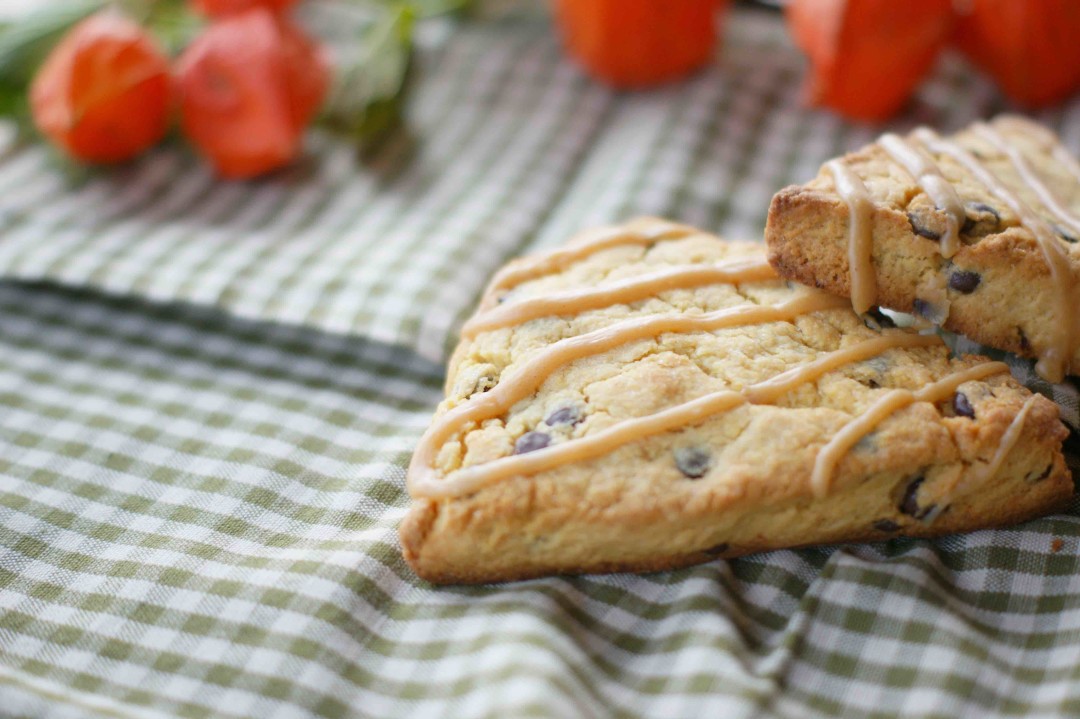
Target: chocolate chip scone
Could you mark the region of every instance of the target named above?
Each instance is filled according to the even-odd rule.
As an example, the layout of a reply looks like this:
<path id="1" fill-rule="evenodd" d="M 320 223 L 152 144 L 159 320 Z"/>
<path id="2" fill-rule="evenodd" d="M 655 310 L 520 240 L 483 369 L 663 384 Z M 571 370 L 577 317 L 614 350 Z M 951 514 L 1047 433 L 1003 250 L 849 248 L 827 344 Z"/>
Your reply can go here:
<path id="1" fill-rule="evenodd" d="M 904 138 L 886 133 L 874 144 L 826 164 L 815 180 L 782 190 L 772 200 L 766 232 L 770 261 L 782 276 L 852 298 L 854 308 L 861 312 L 874 305 L 914 313 L 983 344 L 1038 359 L 1036 370 L 1053 383 L 1080 371 L 1080 169 L 1052 132 L 1024 118 L 1005 116 L 988 123 L 978 122 L 948 139 L 922 127 Z"/>
<path id="2" fill-rule="evenodd" d="M 585 235 L 562 250 L 513 262 L 494 278 L 450 363 L 445 399 L 417 449 L 407 475 L 413 502 L 400 530 L 406 558 L 420 576 L 435 582 L 484 582 L 565 573 L 663 569 L 762 550 L 812 544 L 934 535 L 1018 522 L 1060 507 L 1073 489 L 1060 449 L 1065 433 L 1056 405 L 1015 383 L 1004 364 L 972 356 L 952 358 L 940 339 L 858 316 L 843 298 L 777 279 L 760 244 L 727 242 L 684 226 L 646 219 Z"/>

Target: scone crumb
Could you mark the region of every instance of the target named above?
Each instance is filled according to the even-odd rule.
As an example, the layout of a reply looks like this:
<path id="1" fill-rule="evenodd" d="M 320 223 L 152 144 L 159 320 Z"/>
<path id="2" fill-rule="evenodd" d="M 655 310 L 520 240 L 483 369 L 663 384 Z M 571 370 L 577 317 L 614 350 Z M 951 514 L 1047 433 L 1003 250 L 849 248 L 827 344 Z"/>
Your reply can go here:
<path id="1" fill-rule="evenodd" d="M 1053 553 L 1059 553 L 1063 548 L 1065 543 L 1063 539 L 1059 538 L 1054 538 L 1051 543 L 1050 548 Z"/>

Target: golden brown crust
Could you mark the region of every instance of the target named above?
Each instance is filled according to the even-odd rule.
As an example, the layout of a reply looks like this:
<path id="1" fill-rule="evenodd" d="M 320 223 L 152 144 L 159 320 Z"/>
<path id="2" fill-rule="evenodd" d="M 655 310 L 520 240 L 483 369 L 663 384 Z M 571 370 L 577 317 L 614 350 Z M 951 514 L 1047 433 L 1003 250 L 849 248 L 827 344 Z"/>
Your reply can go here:
<path id="1" fill-rule="evenodd" d="M 496 577 L 475 567 L 450 568 L 421 565 L 413 558 L 410 562 L 417 574 L 427 581 L 437 584 L 481 584 L 532 579 L 553 574 L 572 575 L 617 573 L 624 572 L 645 573 L 678 569 L 721 559 L 731 559 L 760 552 L 779 549 L 766 541 L 717 551 L 689 553 L 658 558 L 643 562 L 602 562 L 574 567 L 543 568 L 535 566 L 518 570 L 510 569 Z M 1003 503 L 1001 512 L 994 516 L 976 515 L 942 517 L 941 521 L 930 526 L 896 532 L 883 531 L 872 527 L 863 531 L 832 540 L 813 541 L 781 547 L 785 549 L 796 549 L 833 544 L 852 544 L 878 542 L 899 538 L 933 538 L 970 531 L 972 524 L 984 528 L 1005 528 L 1066 509 L 1072 497 L 1072 481 L 1066 473 L 1067 489 L 1063 489 L 1060 480 L 1048 485 L 1023 505 Z"/>
<path id="2" fill-rule="evenodd" d="M 727 559 L 775 549 L 791 549 L 826 544 L 844 544 L 883 541 L 896 538 L 932 538 L 982 528 L 1007 527 L 1065 509 L 1073 495 L 1073 481 L 1060 455 L 1050 460 L 1052 469 L 1049 475 L 1038 481 L 1018 486 L 1014 483 L 997 485 L 993 494 L 977 504 L 967 503 L 954 505 L 931 524 L 913 521 L 894 531 L 878 529 L 873 522 L 866 522 L 842 534 L 822 535 L 790 543 L 772 541 L 766 537 L 751 538 L 738 545 L 714 546 L 710 550 L 685 552 L 644 559 L 600 560 L 568 566 L 556 559 L 546 564 L 512 565 L 497 567 L 475 562 L 446 561 L 436 549 L 421 558 L 420 545 L 414 545 L 415 525 L 422 520 L 412 511 L 403 525 L 402 536 L 407 559 L 418 575 L 430 582 L 442 584 L 474 584 L 522 580 L 553 574 L 580 574 L 659 571 L 680 568 L 723 558 Z M 437 503 L 425 503 L 424 514 L 437 512 Z M 874 522 L 891 521 L 888 517 L 880 517 Z M 459 536 L 448 541 L 462 541 Z M 476 536 L 475 527 L 469 534 Z"/>
<path id="3" fill-rule="evenodd" d="M 400 529 L 404 555 L 420 576 L 434 582 L 482 583 L 564 573 L 659 570 L 757 551 L 814 544 L 883 539 L 894 536 L 929 536 L 1017 522 L 1062 507 L 1073 487 L 1059 449 L 1066 433 L 1053 402 L 1036 397 L 1022 426 L 1022 436 L 991 481 L 981 475 L 1031 394 L 1005 373 L 960 385 L 975 417 L 958 415 L 951 402 L 913 404 L 894 413 L 841 458 L 826 498 L 816 499 L 809 481 L 818 452 L 837 431 L 890 389 L 915 389 L 986 360 L 972 357 L 950 359 L 944 346 L 890 351 L 837 370 L 784 396 L 776 405 L 744 405 L 684 429 L 632 442 L 596 459 L 572 463 L 534 475 L 512 477 L 468 495 L 447 499 L 415 499 Z M 543 431 L 556 444 L 588 436 L 621 421 L 651 413 L 718 389 L 746 386 L 850 344 L 880 335 L 847 309 L 833 309 L 782 322 L 704 332 L 668 334 L 579 360 L 551 375 L 534 395 L 517 403 L 505 415 L 468 426 L 440 449 L 437 468 L 444 473 L 506 456 L 525 432 Z M 772 281 L 671 291 L 659 298 L 481 333 L 456 349 L 442 412 L 478 396 L 555 341 L 641 314 L 701 312 L 752 303 L 775 304 L 807 290 Z M 686 261 L 707 262 L 761 252 L 760 246 L 738 245 L 700 234 L 647 247 L 613 249 L 514 289 L 516 299 L 598 284 Z M 680 470 L 677 455 L 688 447 L 705 453 L 708 468 L 695 478 Z M 579 417 L 572 423 L 554 422 L 552 412 L 571 406 Z"/>

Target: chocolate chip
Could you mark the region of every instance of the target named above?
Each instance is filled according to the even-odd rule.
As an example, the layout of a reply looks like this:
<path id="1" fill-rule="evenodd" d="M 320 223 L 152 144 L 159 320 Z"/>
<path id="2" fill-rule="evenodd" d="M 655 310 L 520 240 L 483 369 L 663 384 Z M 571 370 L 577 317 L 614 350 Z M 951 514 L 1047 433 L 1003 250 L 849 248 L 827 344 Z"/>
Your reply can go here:
<path id="1" fill-rule="evenodd" d="M 941 236 L 940 233 L 926 226 L 920 218 L 913 213 L 909 212 L 907 216 L 915 234 L 933 240 L 939 240 Z"/>
<path id="2" fill-rule="evenodd" d="M 545 419 L 545 423 L 550 426 L 565 424 L 575 425 L 582 421 L 581 411 L 576 407 L 568 406 L 557 409 L 553 412 Z"/>
<path id="3" fill-rule="evenodd" d="M 1030 353 L 1032 349 L 1030 342 L 1025 333 L 1022 327 L 1017 326 L 1021 351 L 1025 353 Z"/>
<path id="4" fill-rule="evenodd" d="M 730 545 L 727 543 L 720 543 L 703 551 L 703 553 L 713 556 L 724 554 L 730 549 Z"/>
<path id="5" fill-rule="evenodd" d="M 946 317 L 939 307 L 931 301 L 915 298 L 913 302 L 913 309 L 914 313 L 938 325 L 945 321 Z"/>
<path id="6" fill-rule="evenodd" d="M 970 294 L 978 287 L 981 281 L 981 277 L 977 272 L 960 270 L 952 273 L 949 277 L 948 283 L 950 288 L 963 294 Z"/>
<path id="7" fill-rule="evenodd" d="M 514 454 L 523 454 L 546 448 L 550 443 L 551 439 L 549 435 L 542 432 L 534 431 L 530 431 L 520 436 L 515 443 L 514 450 Z"/>
<path id="8" fill-rule="evenodd" d="M 899 511 L 916 519 L 920 519 L 928 515 L 935 507 L 935 504 L 925 508 L 920 507 L 917 500 L 918 489 L 924 481 L 925 477 L 919 476 L 912 480 L 908 485 L 904 492 L 902 500 L 899 506 Z"/>
<path id="9" fill-rule="evenodd" d="M 881 519 L 873 522 L 873 528 L 879 531 L 892 533 L 901 529 L 900 525 L 888 519 Z"/>
<path id="10" fill-rule="evenodd" d="M 917 516 L 919 509 L 917 502 L 917 492 L 919 487 L 924 481 L 924 477 L 918 477 L 909 483 L 904 493 L 899 509 L 903 513 L 910 516 Z"/>
<path id="11" fill-rule="evenodd" d="M 955 394 L 952 402 L 953 408 L 957 415 L 975 419 L 975 412 L 967 396 L 963 393 L 958 391 Z"/>
<path id="12" fill-rule="evenodd" d="M 489 375 L 485 375 L 477 379 L 477 380 L 474 386 L 473 393 L 484 393 L 489 391 L 498 385 L 498 378 Z"/>
<path id="13" fill-rule="evenodd" d="M 876 331 L 880 331 L 881 329 L 894 328 L 896 325 L 892 318 L 882 312 L 877 308 L 871 308 L 861 316 L 865 326 Z"/>
<path id="14" fill-rule="evenodd" d="M 980 236 L 992 233 L 999 229 L 1001 221 L 1000 213 L 992 206 L 982 203 L 970 202 L 965 205 L 966 211 L 966 218 L 960 233 L 971 236 Z"/>
<path id="15" fill-rule="evenodd" d="M 711 459 L 708 452 L 699 448 L 690 447 L 676 449 L 674 453 L 676 465 L 680 472 L 688 478 L 695 479 L 704 476 L 710 467 Z"/>
<path id="16" fill-rule="evenodd" d="M 1000 215 L 997 210 L 993 207 L 984 203 L 971 202 L 967 204 L 967 208 L 976 212 L 977 213 L 990 213 L 996 220 L 1000 222 Z"/>
<path id="17" fill-rule="evenodd" d="M 1054 231 L 1066 242 L 1071 244 L 1075 244 L 1079 241 L 1077 237 L 1060 226 L 1054 223 L 1053 227 Z"/>

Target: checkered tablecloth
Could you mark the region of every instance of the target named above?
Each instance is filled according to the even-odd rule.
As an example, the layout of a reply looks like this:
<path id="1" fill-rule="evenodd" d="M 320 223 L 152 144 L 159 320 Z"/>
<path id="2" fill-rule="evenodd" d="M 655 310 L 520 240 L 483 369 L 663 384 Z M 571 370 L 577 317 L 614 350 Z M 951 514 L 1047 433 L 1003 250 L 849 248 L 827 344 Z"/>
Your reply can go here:
<path id="1" fill-rule="evenodd" d="M 740 9 L 731 18 L 716 65 L 686 82 L 650 93 L 617 94 L 591 83 L 564 60 L 545 20 L 522 17 L 463 25 L 425 44 L 405 127 L 364 157 L 329 137 L 313 135 L 307 160 L 264 182 L 219 184 L 180 148 L 166 147 L 127 169 L 75 178 L 56 168 L 42 147 L 7 143 L 0 158 L 0 316 L 0 717 L 408 717 L 629 716 L 642 717 L 1080 715 L 1080 515 L 1073 511 L 1010 529 L 921 541 L 775 552 L 664 573 L 551 579 L 487 587 L 432 587 L 416 579 L 402 560 L 395 530 L 404 511 L 403 468 L 440 395 L 442 360 L 487 276 L 510 255 L 559 242 L 580 227 L 645 213 L 665 215 L 737 238 L 759 238 L 772 192 L 815 173 L 821 160 L 870 140 L 881 128 L 853 126 L 798 104 L 802 64 L 775 14 Z M 1004 107 L 992 87 L 954 59 L 944 61 L 893 130 L 924 122 L 948 130 Z M 1038 116 L 1080 152 L 1080 100 Z M 1075 421 L 1075 394 L 1060 388 L 1055 395 Z"/>

